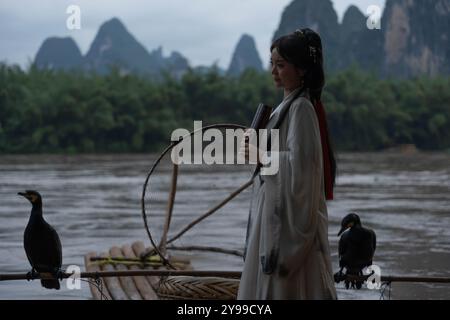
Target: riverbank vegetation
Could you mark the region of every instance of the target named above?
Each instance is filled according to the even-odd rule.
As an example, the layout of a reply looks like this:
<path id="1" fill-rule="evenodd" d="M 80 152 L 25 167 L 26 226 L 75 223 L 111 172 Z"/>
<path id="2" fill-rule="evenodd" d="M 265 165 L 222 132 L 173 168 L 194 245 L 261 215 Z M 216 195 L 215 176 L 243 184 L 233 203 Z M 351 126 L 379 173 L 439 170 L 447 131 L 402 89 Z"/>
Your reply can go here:
<path id="1" fill-rule="evenodd" d="M 237 78 L 230 78 L 222 75 L 214 69 L 208 72 L 189 71 L 179 79 L 166 75 L 157 81 L 131 75 L 123 75 L 117 69 L 105 76 L 74 72 L 70 73 L 36 69 L 32 67 L 27 71 L 2 64 L 0 68 L 0 153 L 66 153 L 145 152 L 158 151 L 169 142 L 171 132 L 178 127 L 193 130 L 193 120 L 202 120 L 204 125 L 216 123 L 232 123 L 249 125 L 259 102 L 275 106 L 281 100 L 281 92 L 274 88 L 270 75 L 248 71 Z M 450 77 L 427 78 L 423 77 L 408 80 L 382 79 L 353 67 L 346 71 L 328 76 L 322 99 L 326 109 L 334 144 L 339 151 L 374 151 L 411 143 L 423 150 L 450 150 Z"/>

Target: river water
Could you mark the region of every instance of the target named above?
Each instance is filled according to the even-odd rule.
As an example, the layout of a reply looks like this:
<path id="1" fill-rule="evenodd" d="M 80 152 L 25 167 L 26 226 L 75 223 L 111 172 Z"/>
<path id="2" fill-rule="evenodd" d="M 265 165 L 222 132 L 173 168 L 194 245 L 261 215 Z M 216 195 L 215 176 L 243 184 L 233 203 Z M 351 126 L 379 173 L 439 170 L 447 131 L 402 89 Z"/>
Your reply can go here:
<path id="1" fill-rule="evenodd" d="M 103 252 L 114 246 L 141 240 L 148 246 L 149 242 L 143 226 L 140 203 L 143 182 L 157 155 L 96 155 L 66 156 L 23 155 L 19 156 L 0 156 L 0 273 L 27 272 L 30 268 L 23 249 L 23 231 L 28 221 L 31 205 L 16 192 L 32 189 L 38 190 L 43 197 L 45 219 L 59 232 L 63 248 L 63 266 L 78 265 L 84 270 L 83 257 L 89 251 Z M 338 156 L 339 169 L 334 201 L 329 201 L 329 239 L 332 252 L 333 268 L 337 271 L 337 234 L 342 217 L 350 211 L 358 212 L 364 225 L 376 230 L 378 243 L 374 263 L 380 267 L 382 275 L 435 276 L 450 277 L 450 154 L 438 153 L 397 154 L 393 153 L 345 153 Z M 217 165 L 213 166 L 183 165 L 180 169 L 171 231 L 172 235 L 248 180 L 251 174 L 251 166 Z M 250 193 L 250 187 L 213 215 L 196 226 L 178 241 L 176 245 L 203 245 L 243 250 Z M 60 291 L 41 288 L 39 281 L 1 281 L 0 286 L 0 299 L 91 299 L 89 286 L 83 282 L 80 290 L 68 290 L 64 281 Z M 146 202 L 152 234 L 159 240 L 171 175 L 172 164 L 166 159 L 161 164 L 150 179 L 150 194 Z M 450 284 L 408 284 L 392 283 L 391 299 L 450 299 Z M 240 270 L 242 266 L 241 258 L 220 254 L 186 252 L 196 270 Z M 339 299 L 379 299 L 381 291 L 364 288 L 360 290 L 344 290 L 342 283 L 337 285 Z"/>

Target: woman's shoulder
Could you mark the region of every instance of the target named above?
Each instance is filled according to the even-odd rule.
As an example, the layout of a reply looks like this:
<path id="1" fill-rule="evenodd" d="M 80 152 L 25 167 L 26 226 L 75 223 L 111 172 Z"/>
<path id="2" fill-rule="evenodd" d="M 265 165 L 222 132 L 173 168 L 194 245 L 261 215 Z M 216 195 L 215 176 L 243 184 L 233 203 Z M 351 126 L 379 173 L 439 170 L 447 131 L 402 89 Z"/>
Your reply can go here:
<path id="1" fill-rule="evenodd" d="M 289 112 L 290 114 L 294 113 L 303 112 L 315 112 L 314 107 L 310 100 L 308 96 L 299 96 L 294 100 L 292 101 Z"/>
<path id="2" fill-rule="evenodd" d="M 309 97 L 303 97 L 301 96 L 292 101 L 289 112 L 289 123 L 295 126 L 300 126 L 306 130 L 319 130 L 317 117 L 315 109 L 312 103 L 309 99 Z"/>

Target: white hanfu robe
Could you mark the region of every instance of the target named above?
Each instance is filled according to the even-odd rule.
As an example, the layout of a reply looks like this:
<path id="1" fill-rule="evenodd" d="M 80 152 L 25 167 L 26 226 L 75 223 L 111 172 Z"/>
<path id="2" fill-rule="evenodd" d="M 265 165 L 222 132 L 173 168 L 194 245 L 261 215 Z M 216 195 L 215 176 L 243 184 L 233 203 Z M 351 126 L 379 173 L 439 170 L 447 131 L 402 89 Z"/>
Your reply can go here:
<path id="1" fill-rule="evenodd" d="M 328 218 L 324 187 L 324 181 L 320 132 L 317 117 L 306 90 L 300 94 L 298 89 L 286 97 L 273 113 L 266 128 L 273 128 L 281 113 L 289 108 L 279 128 L 279 171 L 274 175 L 266 175 L 258 174 L 254 179 L 245 254 L 245 261 L 237 299 L 336 299 L 337 297 L 333 278 L 328 239 Z"/>

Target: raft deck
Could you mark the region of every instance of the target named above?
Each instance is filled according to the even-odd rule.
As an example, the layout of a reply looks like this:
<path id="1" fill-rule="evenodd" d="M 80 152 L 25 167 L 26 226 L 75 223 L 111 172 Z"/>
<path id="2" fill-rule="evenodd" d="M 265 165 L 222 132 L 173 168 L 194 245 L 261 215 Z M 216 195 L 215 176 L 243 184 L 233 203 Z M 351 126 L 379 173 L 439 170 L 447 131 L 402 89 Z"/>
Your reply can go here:
<path id="1" fill-rule="evenodd" d="M 148 300 L 171 299 L 212 299 L 231 300 L 236 299 L 239 283 L 238 279 L 215 277 L 173 276 L 164 277 L 154 276 L 128 276 L 126 277 L 108 277 L 102 278 L 100 285 L 90 281 L 90 288 L 93 298 L 97 300 Z M 138 259 L 143 253 L 148 252 L 142 241 L 137 241 L 130 245 L 126 244 L 121 247 L 114 246 L 110 248 L 108 253 L 100 253 L 90 252 L 85 255 L 85 266 L 87 272 L 108 271 L 139 270 L 152 270 L 164 268 L 156 262 L 144 263 Z M 182 257 L 172 256 L 168 259 L 177 269 L 184 270 L 192 270 L 190 261 Z"/>

